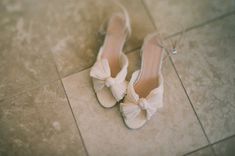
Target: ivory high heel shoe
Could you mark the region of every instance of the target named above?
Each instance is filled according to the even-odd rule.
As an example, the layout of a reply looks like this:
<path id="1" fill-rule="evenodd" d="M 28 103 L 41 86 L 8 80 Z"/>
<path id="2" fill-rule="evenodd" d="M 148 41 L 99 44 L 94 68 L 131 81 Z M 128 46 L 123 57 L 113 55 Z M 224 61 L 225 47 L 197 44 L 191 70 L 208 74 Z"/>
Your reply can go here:
<path id="1" fill-rule="evenodd" d="M 141 49 L 141 59 L 142 57 L 141 69 L 134 72 L 128 85 L 127 90 L 127 94 L 125 98 L 123 103 L 120 104 L 120 110 L 122 114 L 125 123 L 128 127 L 132 129 L 136 129 L 142 127 L 146 122 L 148 120 L 153 116 L 157 109 L 163 106 L 163 77 L 161 71 L 161 67 L 163 55 L 163 48 L 160 44 L 160 38 L 155 34 L 150 34 L 145 38 L 144 43 Z"/>
<path id="2" fill-rule="evenodd" d="M 101 47 L 98 54 L 97 59 L 90 72 L 90 76 L 92 77 L 94 89 L 97 96 L 99 102 L 102 106 L 107 108 L 112 107 L 125 96 L 126 92 L 127 83 L 125 80 L 127 73 L 128 61 L 127 56 L 122 52 L 124 44 L 131 31 L 129 17 L 125 9 L 122 8 L 123 12 L 113 14 L 107 23 L 107 27 L 105 33 L 106 34 L 103 46 Z"/>

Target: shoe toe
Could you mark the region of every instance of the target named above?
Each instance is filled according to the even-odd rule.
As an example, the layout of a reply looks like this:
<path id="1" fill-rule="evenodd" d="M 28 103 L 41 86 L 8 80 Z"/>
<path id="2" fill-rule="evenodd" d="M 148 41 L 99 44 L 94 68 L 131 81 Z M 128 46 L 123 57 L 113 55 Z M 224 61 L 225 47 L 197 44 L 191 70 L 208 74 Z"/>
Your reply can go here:
<path id="1" fill-rule="evenodd" d="M 117 102 L 115 98 L 113 96 L 110 90 L 108 89 L 110 88 L 104 87 L 103 89 L 96 93 L 98 100 L 101 105 L 106 108 L 110 108 L 114 106 Z"/>
<path id="2" fill-rule="evenodd" d="M 147 120 L 146 119 L 145 112 L 141 112 L 137 117 L 133 119 L 129 119 L 129 120 L 124 118 L 124 121 L 127 127 L 131 129 L 137 129 L 143 127 Z"/>

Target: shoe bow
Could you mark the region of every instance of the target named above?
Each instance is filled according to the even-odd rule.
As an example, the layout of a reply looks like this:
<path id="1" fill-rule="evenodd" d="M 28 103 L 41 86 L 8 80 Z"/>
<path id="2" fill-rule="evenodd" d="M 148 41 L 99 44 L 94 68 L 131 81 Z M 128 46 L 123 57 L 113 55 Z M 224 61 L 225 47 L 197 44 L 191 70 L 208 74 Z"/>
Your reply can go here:
<path id="1" fill-rule="evenodd" d="M 126 75 L 125 72 L 122 73 L 116 76 L 115 78 L 111 77 L 111 73 L 109 64 L 107 59 L 101 59 L 97 61 L 91 69 L 90 74 L 90 75 L 93 79 L 94 86 L 95 92 L 97 92 L 101 90 L 105 87 L 109 88 L 111 91 L 114 97 L 117 101 L 119 101 L 125 96 L 127 84 L 125 80 Z"/>

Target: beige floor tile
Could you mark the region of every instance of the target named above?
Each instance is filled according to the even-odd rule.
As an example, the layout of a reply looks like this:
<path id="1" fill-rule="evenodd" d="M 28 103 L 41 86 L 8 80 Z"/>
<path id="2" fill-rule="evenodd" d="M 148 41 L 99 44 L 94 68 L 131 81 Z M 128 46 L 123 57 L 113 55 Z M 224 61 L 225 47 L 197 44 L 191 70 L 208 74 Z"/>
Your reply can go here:
<path id="1" fill-rule="evenodd" d="M 211 148 L 212 147 L 208 147 L 204 149 L 202 149 L 200 150 L 191 154 L 187 155 L 188 156 L 214 156 L 213 152 Z"/>
<path id="2" fill-rule="evenodd" d="M 59 155 L 63 156 L 66 155 L 85 155 L 85 153 L 77 128 L 70 109 L 66 99 L 60 82 L 56 82 L 46 86 L 39 88 L 9 99 L 0 101 L 0 156 L 37 156 L 46 155 L 44 156 Z"/>
<path id="3" fill-rule="evenodd" d="M 98 31 L 102 23 L 114 12 L 120 11 L 117 5 L 110 0 L 106 1 L 86 0 L 87 1 L 79 0 L 53 0 L 51 1 L 43 0 L 39 2 L 26 0 L 25 5 L 18 2 L 29 15 L 29 17 L 22 13 L 21 17 L 26 19 L 30 18 L 32 22 L 37 22 L 39 26 L 34 25 L 35 29 L 40 26 L 44 25 L 44 36 L 40 38 L 44 44 L 49 44 L 49 48 L 44 50 L 52 52 L 59 71 L 62 77 L 81 70 L 92 65 L 96 57 L 96 55 L 102 42 L 102 37 L 98 35 Z M 125 51 L 127 51 L 140 46 L 141 42 L 145 35 L 154 30 L 154 28 L 141 1 L 142 0 L 135 1 L 127 0 L 129 1 L 123 0 L 123 4 L 127 9 L 131 16 L 133 32 L 131 37 L 127 44 Z M 14 7 L 15 4 L 9 5 L 9 4 L 4 7 Z"/>
<path id="4" fill-rule="evenodd" d="M 216 155 L 221 156 L 234 156 L 235 152 L 235 137 L 233 137 L 229 139 L 214 145 L 213 147 L 216 153 Z"/>
<path id="5" fill-rule="evenodd" d="M 144 0 L 145 4 L 146 2 L 147 7 L 150 11 L 151 16 L 153 17 L 155 24 L 160 32 L 165 35 L 171 35 L 179 31 L 183 30 L 183 28 L 188 28 L 202 23 L 215 18 L 222 15 L 235 10 L 235 1 L 233 0 L 227 0 L 223 1 L 217 0 L 210 1 L 212 0 L 186 0 L 182 1 L 172 0 L 157 1 L 153 0 Z"/>
<path id="6" fill-rule="evenodd" d="M 0 70 L 0 100 L 7 97 L 14 95 L 24 90 L 49 82 L 57 80 L 58 78 L 55 65 L 53 62 L 53 58 L 48 46 L 45 42 L 45 37 L 43 36 L 44 30 L 42 27 L 43 25 L 38 22 L 36 16 L 27 14 L 28 10 L 24 10 L 23 1 L 21 6 L 20 3 L 8 4 L 8 1 L 1 1 L 0 4 Z"/>
<path id="7" fill-rule="evenodd" d="M 159 110 L 151 120 L 142 128 L 138 130 L 130 130 L 126 128 L 122 120 L 118 107 L 115 107 L 111 109 L 106 109 L 100 106 L 93 91 L 89 74 L 89 70 L 86 70 L 63 79 L 63 83 L 74 113 L 76 117 L 82 135 L 89 154 L 92 156 L 99 155 L 120 155 L 124 156 L 131 155 L 149 155 L 147 156 L 156 155 L 166 156 L 181 155 L 196 149 L 207 144 L 206 140 L 191 107 L 176 75 L 176 74 L 168 60 L 164 65 L 165 87 L 164 104 L 165 102 L 164 108 Z M 130 72 L 137 68 L 139 58 L 136 52 L 135 52 L 128 55 L 131 66 Z"/>
<path id="8" fill-rule="evenodd" d="M 235 46 L 235 30 L 234 32 L 235 24 L 235 15 L 223 19 L 204 26 L 195 30 L 188 32 L 185 40 L 178 55 L 174 56 L 173 59 L 179 74 L 191 100 L 202 123 L 209 138 L 212 143 L 221 139 L 235 134 L 235 72 L 235 52 L 234 54 Z"/>

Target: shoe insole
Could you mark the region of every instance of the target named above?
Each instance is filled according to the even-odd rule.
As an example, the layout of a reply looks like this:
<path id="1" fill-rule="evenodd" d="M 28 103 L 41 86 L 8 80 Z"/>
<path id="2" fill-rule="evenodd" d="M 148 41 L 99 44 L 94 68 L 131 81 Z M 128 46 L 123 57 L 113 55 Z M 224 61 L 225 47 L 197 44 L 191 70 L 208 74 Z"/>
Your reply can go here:
<path id="1" fill-rule="evenodd" d="M 158 38 L 156 37 L 158 36 L 154 36 L 148 40 L 144 45 L 142 53 L 142 64 L 139 77 L 134 86 L 134 88 L 137 94 L 141 97 L 145 98 L 154 88 L 158 87 L 159 83 L 159 74 L 160 70 L 161 60 L 163 49 L 157 45 L 160 43 Z"/>
<path id="2" fill-rule="evenodd" d="M 126 32 L 125 18 L 121 14 L 117 14 L 112 16 L 108 24 L 105 38 L 104 42 L 103 53 L 101 57 L 107 59 L 109 63 L 111 72 L 111 76 L 114 77 L 118 74 L 121 69 L 119 61 L 120 56 L 120 52 L 122 52 L 122 48 L 123 48 L 127 33 Z"/>

